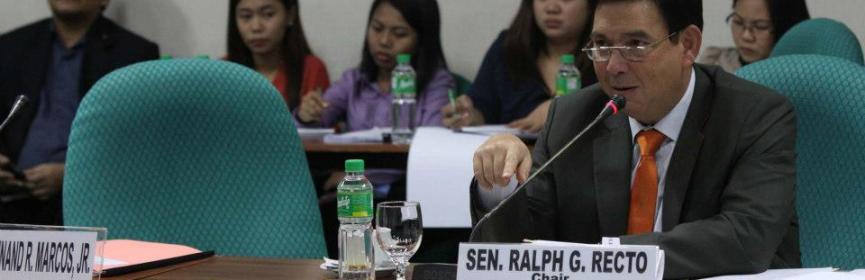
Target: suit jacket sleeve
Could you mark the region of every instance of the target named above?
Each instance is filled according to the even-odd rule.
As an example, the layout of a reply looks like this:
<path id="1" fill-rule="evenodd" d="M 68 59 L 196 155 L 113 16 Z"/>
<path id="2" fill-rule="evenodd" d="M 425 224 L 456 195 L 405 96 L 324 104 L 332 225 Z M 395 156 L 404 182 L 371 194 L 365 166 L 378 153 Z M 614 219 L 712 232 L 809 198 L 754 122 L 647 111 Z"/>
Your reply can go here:
<path id="1" fill-rule="evenodd" d="M 487 213 L 488 209 L 482 209 L 477 192 L 477 180 L 472 181 L 470 188 L 472 220 L 474 227 L 470 241 L 475 242 L 522 242 L 524 238 L 537 239 L 555 239 L 557 212 L 555 208 L 555 187 L 551 171 L 548 169 L 541 172 L 524 187 L 516 191 L 512 199 L 503 201 L 495 211 L 491 213 L 486 220 L 480 221 Z M 552 156 L 548 148 L 550 121 L 548 121 L 539 136 L 532 154 L 532 173 Z M 549 108 L 548 119 L 552 119 L 555 114 L 558 103 L 554 100 Z"/>
<path id="2" fill-rule="evenodd" d="M 657 244 L 666 252 L 666 266 L 665 277 L 674 278 L 717 275 L 721 274 L 762 272 L 768 268 L 794 214 L 795 156 L 796 119 L 792 106 L 785 98 L 764 98 L 748 115 L 745 128 L 730 133 L 739 133 L 736 150 L 738 159 L 730 171 L 726 185 L 719 198 L 721 209 L 720 213 L 710 218 L 679 224 L 667 232 L 625 236 L 621 237 L 622 243 L 633 244 Z"/>

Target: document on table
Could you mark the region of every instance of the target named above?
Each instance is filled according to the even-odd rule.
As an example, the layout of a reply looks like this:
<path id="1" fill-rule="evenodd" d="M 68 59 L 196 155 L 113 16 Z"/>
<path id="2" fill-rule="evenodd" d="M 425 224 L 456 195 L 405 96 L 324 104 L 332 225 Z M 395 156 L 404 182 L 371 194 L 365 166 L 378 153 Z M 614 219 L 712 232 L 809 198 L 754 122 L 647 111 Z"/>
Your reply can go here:
<path id="1" fill-rule="evenodd" d="M 369 130 L 362 130 L 339 134 L 333 134 L 325 135 L 323 139 L 324 143 L 335 144 L 343 144 L 366 143 L 383 143 L 383 133 L 389 132 L 391 130 L 387 128 L 374 128 Z"/>
<path id="2" fill-rule="evenodd" d="M 456 133 L 442 127 L 421 127 L 417 131 L 412 141 L 408 157 L 407 188 L 407 199 L 420 202 L 424 216 L 424 227 L 439 228 L 471 228 L 471 220 L 469 206 L 469 185 L 473 177 L 472 160 L 474 152 L 489 136 L 469 133 Z"/>
<path id="3" fill-rule="evenodd" d="M 335 130 L 332 128 L 299 128 L 297 129 L 299 136 L 303 139 L 323 139 L 325 136 L 330 135 L 335 133 Z"/>

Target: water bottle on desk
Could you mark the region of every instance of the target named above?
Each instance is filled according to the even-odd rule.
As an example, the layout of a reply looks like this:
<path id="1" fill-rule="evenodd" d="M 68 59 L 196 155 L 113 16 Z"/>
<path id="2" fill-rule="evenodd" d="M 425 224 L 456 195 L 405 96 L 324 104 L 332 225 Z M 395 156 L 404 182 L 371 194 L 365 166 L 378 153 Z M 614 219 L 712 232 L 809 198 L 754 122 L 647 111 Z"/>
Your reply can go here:
<path id="1" fill-rule="evenodd" d="M 411 59 L 410 54 L 399 54 L 397 57 L 398 64 L 392 72 L 391 83 L 391 90 L 393 94 L 392 107 L 392 130 L 391 139 L 394 144 L 406 144 L 410 143 L 415 128 L 416 98 L 416 74 L 410 63 Z"/>
<path id="2" fill-rule="evenodd" d="M 345 160 L 345 176 L 337 188 L 337 211 L 340 224 L 339 231 L 339 279 L 374 279 L 374 257 L 372 220 L 373 210 L 373 185 L 364 177 L 364 161 L 357 159 Z"/>
<path id="3" fill-rule="evenodd" d="M 561 57 L 561 65 L 556 80 L 556 96 L 564 96 L 578 91 L 581 87 L 581 80 L 580 73 L 575 64 L 575 57 L 571 54 L 566 54 Z"/>

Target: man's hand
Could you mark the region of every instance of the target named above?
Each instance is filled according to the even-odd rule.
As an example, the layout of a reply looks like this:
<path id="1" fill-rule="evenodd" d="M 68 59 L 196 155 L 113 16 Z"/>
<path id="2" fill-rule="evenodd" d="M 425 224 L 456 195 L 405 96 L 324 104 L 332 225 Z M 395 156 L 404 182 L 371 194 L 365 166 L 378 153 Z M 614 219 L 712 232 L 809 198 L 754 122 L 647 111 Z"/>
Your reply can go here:
<path id="1" fill-rule="evenodd" d="M 473 169 L 475 177 L 481 187 L 488 188 L 492 186 L 506 186 L 511 177 L 516 173 L 517 179 L 520 183 L 526 182 L 532 163 L 531 156 L 527 146 L 518 137 L 508 134 L 501 134 L 490 138 L 478 148 L 474 155 L 473 162 Z"/>
<path id="2" fill-rule="evenodd" d="M 0 186 L 23 186 L 25 182 L 18 180 L 15 176 L 9 169 L 11 161 L 10 162 L 9 158 L 2 154 L 0 154 Z"/>
<path id="3" fill-rule="evenodd" d="M 519 130 L 532 133 L 537 133 L 543 128 L 548 112 L 552 100 L 547 100 L 539 105 L 527 116 L 521 119 L 516 120 L 508 124 L 508 127 L 519 129 Z"/>
<path id="4" fill-rule="evenodd" d="M 24 172 L 28 179 L 26 183 L 32 194 L 39 199 L 46 200 L 56 195 L 61 191 L 63 181 L 65 165 L 64 163 L 44 163 L 24 171 Z"/>
<path id="5" fill-rule="evenodd" d="M 483 114 L 475 108 L 474 109 L 471 99 L 466 95 L 462 95 L 456 99 L 454 105 L 449 104 L 444 106 L 441 110 L 444 126 L 448 128 L 460 128 L 466 126 L 480 125 L 484 123 Z"/>
<path id="6" fill-rule="evenodd" d="M 320 121 L 321 115 L 325 108 L 327 108 L 329 104 L 322 97 L 320 88 L 309 92 L 301 98 L 301 102 L 297 109 L 298 113 L 298 116 L 302 122 L 308 123 L 311 122 L 316 122 Z"/>

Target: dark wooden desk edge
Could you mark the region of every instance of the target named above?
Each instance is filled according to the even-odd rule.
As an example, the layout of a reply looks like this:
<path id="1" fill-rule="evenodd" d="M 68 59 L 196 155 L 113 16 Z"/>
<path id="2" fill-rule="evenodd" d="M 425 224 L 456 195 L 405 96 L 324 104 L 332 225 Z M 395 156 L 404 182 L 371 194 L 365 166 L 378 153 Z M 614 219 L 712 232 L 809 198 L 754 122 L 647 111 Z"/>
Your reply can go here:
<path id="1" fill-rule="evenodd" d="M 101 279 L 108 280 L 125 280 L 140 279 L 161 274 L 178 269 L 196 265 L 206 262 L 211 262 L 220 256 L 213 256 L 204 259 L 196 260 L 163 267 L 141 271 L 117 276 L 109 277 L 101 277 Z"/>

